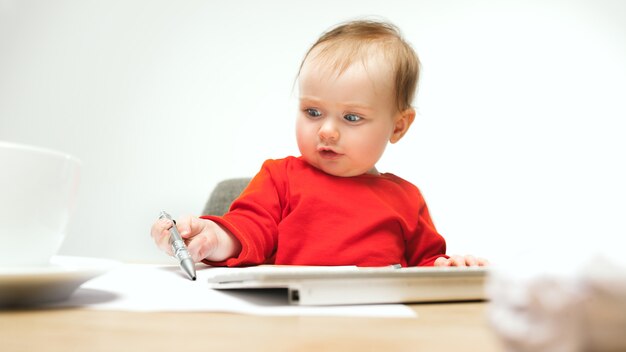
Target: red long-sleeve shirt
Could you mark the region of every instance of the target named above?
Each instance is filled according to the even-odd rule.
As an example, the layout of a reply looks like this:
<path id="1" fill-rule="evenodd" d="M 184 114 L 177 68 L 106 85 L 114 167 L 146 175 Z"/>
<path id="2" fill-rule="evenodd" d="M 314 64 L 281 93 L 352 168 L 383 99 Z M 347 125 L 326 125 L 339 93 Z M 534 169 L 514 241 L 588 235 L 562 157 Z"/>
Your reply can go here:
<path id="1" fill-rule="evenodd" d="M 301 158 L 288 157 L 280 160 L 268 160 L 224 216 L 201 216 L 225 226 L 241 243 L 242 249 L 238 257 L 221 262 L 205 262 L 211 265 L 241 266 L 263 264 L 298 265 L 338 265 L 383 266 L 397 264 L 404 266 L 417 266 L 432 265 L 436 258 L 445 256 L 446 241 L 436 231 L 421 193 L 416 186 L 392 174 L 387 173 L 376 175 L 367 174 L 353 177 L 338 177 L 330 175 L 310 165 Z"/>

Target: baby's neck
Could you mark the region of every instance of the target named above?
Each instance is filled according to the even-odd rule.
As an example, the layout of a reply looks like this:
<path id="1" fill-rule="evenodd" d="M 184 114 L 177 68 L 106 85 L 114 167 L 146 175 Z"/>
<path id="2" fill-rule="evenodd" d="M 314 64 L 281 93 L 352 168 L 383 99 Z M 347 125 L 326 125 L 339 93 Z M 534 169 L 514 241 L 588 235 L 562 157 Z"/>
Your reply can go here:
<path id="1" fill-rule="evenodd" d="M 375 166 L 371 168 L 366 174 L 376 175 L 380 175 L 380 173 L 376 168 Z"/>

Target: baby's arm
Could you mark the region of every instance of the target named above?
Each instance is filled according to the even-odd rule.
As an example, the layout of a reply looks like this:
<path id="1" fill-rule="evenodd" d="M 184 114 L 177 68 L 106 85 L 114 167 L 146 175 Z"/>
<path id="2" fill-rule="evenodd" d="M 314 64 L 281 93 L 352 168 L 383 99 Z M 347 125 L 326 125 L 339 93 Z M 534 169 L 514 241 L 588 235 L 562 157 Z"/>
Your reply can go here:
<path id="1" fill-rule="evenodd" d="M 222 261 L 238 255 L 241 249 L 241 244 L 228 230 L 213 221 L 190 216 L 186 216 L 179 219 L 176 224 L 181 236 L 187 244 L 188 250 L 194 262 L 199 262 L 204 259 L 216 262 Z M 151 231 L 151 235 L 158 247 L 170 255 L 172 255 L 171 245 L 169 243 L 169 228 L 173 225 L 171 221 L 166 219 L 159 219 L 153 225 Z"/>
<path id="2" fill-rule="evenodd" d="M 486 266 L 490 264 L 486 259 L 469 255 L 462 256 L 458 255 L 453 255 L 448 258 L 442 257 L 437 258 L 434 263 L 434 266 Z"/>

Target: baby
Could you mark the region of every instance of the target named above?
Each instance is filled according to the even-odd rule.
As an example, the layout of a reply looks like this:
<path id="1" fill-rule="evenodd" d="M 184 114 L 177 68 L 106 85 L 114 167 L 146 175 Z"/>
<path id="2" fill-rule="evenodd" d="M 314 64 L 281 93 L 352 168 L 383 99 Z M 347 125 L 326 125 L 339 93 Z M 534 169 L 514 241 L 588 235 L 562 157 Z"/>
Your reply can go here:
<path id="1" fill-rule="evenodd" d="M 396 27 L 388 23 L 371 21 L 353 21 L 338 26 L 322 35 L 304 57 L 298 76 L 299 96 L 299 109 L 296 119 L 296 138 L 301 156 L 267 161 L 224 216 L 182 217 L 176 224 L 195 263 L 201 261 L 214 266 L 243 266 L 263 264 L 291 265 L 426 266 L 450 266 L 487 265 L 486 260 L 469 256 L 446 256 L 446 242 L 435 229 L 424 200 L 417 187 L 395 175 L 378 171 L 376 165 L 388 143 L 396 143 L 405 135 L 415 118 L 415 111 L 411 105 L 416 89 L 419 72 L 419 60 L 410 45 L 404 41 Z M 174 224 L 167 220 L 157 220 L 152 227 L 151 235 L 159 247 L 171 255 L 168 229 Z"/>

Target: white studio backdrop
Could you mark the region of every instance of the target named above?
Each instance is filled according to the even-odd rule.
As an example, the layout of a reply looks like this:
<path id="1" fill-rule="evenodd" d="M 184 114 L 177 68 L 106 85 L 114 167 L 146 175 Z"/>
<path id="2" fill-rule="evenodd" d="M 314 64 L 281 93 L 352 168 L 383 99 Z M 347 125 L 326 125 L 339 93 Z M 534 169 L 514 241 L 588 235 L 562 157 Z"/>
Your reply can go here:
<path id="1" fill-rule="evenodd" d="M 298 154 L 293 131 L 296 106 L 294 79 L 304 53 L 322 32 L 337 23 L 356 18 L 387 19 L 399 26 L 422 60 L 422 76 L 415 106 L 419 112 L 415 123 L 403 141 L 389 146 L 378 169 L 394 173 L 418 185 L 425 196 L 438 229 L 446 237 L 450 253 L 483 255 L 495 261 L 525 258 L 538 246 L 552 253 L 618 246 L 626 232 L 623 220 L 626 173 L 624 169 L 626 93 L 626 1 L 470 1 L 458 0 L 314 1 L 179 1 L 149 0 L 113 1 L 0 1 L 0 139 L 70 152 L 83 161 L 79 201 L 61 254 L 103 257 L 132 261 L 170 261 L 152 243 L 148 230 L 162 208 L 174 215 L 199 214 L 214 184 L 229 177 L 253 176 L 265 159 Z"/>

